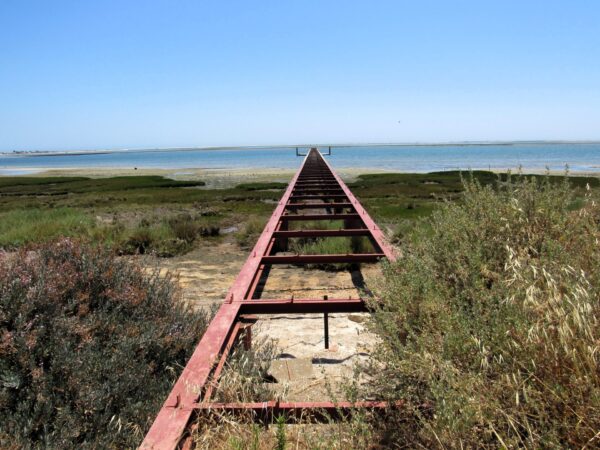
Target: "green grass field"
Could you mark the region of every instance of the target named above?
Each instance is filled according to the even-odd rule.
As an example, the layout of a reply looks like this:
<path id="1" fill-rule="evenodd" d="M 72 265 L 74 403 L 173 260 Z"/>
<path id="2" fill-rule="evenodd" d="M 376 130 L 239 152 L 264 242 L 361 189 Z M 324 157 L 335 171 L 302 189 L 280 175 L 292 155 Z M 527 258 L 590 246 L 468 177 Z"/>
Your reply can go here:
<path id="1" fill-rule="evenodd" d="M 238 243 L 245 247 L 251 246 L 286 187 L 285 183 L 245 183 L 229 189 L 206 189 L 203 181 L 177 181 L 158 176 L 124 176 L 94 179 L 81 177 L 0 177 L 0 248 L 10 249 L 31 243 L 45 242 L 60 236 L 77 237 L 114 246 L 120 253 L 152 252 L 166 257 L 187 252 L 199 239 L 218 238 L 219 230 L 228 227 L 237 227 Z M 401 236 L 414 226 L 420 218 L 429 216 L 436 208 L 440 201 L 460 199 L 463 188 L 459 171 L 425 174 L 364 174 L 348 185 L 378 223 L 393 234 Z M 490 172 L 477 171 L 472 174 L 483 185 L 506 181 L 506 175 L 499 176 Z M 581 189 L 587 184 L 595 188 L 600 185 L 597 178 L 573 177 L 570 182 Z M 338 224 L 325 224 L 319 226 L 337 228 Z M 558 182 L 564 177 L 551 177 Z"/>
<path id="2" fill-rule="evenodd" d="M 270 185 L 268 189 L 243 187 L 227 189 L 203 189 L 204 183 L 196 181 L 176 181 L 157 176 L 130 176 L 97 179 L 65 177 L 0 177 L 0 248 L 14 248 L 24 244 L 48 241 L 59 236 L 79 237 L 114 245 L 123 253 L 151 251 L 164 256 L 170 256 L 188 251 L 197 238 L 215 238 L 219 228 L 243 223 L 249 214 L 260 217 L 270 215 L 275 201 L 282 195 Z"/>

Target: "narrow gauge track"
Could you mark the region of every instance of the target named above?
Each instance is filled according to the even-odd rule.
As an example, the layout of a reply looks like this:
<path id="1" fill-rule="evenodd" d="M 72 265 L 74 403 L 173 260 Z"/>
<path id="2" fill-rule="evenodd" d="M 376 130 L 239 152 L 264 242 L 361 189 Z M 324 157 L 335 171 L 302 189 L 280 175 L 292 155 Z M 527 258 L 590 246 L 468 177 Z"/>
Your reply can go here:
<path id="1" fill-rule="evenodd" d="M 335 173 L 316 148 L 312 148 L 306 156 L 300 168 L 293 178 L 220 307 L 167 398 L 141 445 L 141 449 L 162 449 L 191 448 L 192 443 L 187 432 L 193 415 L 213 411 L 226 411 L 231 413 L 254 412 L 257 418 L 272 418 L 280 414 L 290 417 L 298 417 L 309 412 L 317 416 L 326 413 L 333 416 L 354 408 L 384 408 L 386 404 L 379 402 L 293 402 L 289 403 L 273 401 L 227 404 L 211 402 L 220 375 L 228 356 L 240 336 L 246 345 L 250 345 L 250 328 L 256 319 L 248 314 L 361 312 L 366 310 L 365 302 L 359 298 L 261 299 L 259 285 L 263 284 L 271 266 L 277 264 L 293 264 L 367 262 L 376 262 L 382 258 L 395 259 L 392 249 L 386 242 L 381 231 L 339 176 Z M 370 241 L 374 252 L 366 253 L 315 255 L 278 255 L 287 252 L 289 238 L 318 237 L 339 237 L 364 237 Z M 344 221 L 339 230 L 291 229 L 290 223 L 296 221 L 318 221 L 323 220 Z"/>

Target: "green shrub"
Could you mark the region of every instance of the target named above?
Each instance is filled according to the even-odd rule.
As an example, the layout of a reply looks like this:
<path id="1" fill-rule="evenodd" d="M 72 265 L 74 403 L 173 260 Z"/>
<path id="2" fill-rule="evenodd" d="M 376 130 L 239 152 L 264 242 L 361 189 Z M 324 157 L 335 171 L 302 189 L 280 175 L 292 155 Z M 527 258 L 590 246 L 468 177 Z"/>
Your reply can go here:
<path id="1" fill-rule="evenodd" d="M 243 248 L 249 248 L 253 247 L 258 237 L 263 230 L 266 224 L 266 220 L 255 216 L 251 216 L 244 224 L 241 230 L 236 234 L 236 238 L 239 245 Z"/>
<path id="2" fill-rule="evenodd" d="M 290 239 L 289 244 L 289 251 L 297 254 L 310 255 L 328 255 L 337 254 L 366 253 L 373 252 L 373 248 L 371 244 L 361 237 L 328 237 L 324 238 L 308 238 Z M 315 263 L 302 265 L 307 270 L 315 269 L 335 271 L 347 270 L 357 265 L 354 263 L 322 263 L 314 264 Z"/>
<path id="3" fill-rule="evenodd" d="M 171 257 L 183 254 L 189 251 L 198 237 L 215 237 L 220 235 L 220 225 L 211 217 L 203 217 L 195 218 L 188 214 L 181 214 L 165 219 L 159 218 L 152 220 L 145 218 L 141 220 L 139 225 L 122 238 L 116 247 L 119 254 L 143 254 L 150 253 L 162 257 Z"/>
<path id="4" fill-rule="evenodd" d="M 155 239 L 151 229 L 148 227 L 140 226 L 130 234 L 124 244 L 124 253 L 129 254 L 142 254 L 146 253 L 153 243 Z"/>
<path id="5" fill-rule="evenodd" d="M 191 243 L 195 240 L 198 235 L 200 231 L 198 226 L 195 222 L 190 215 L 180 215 L 169 220 L 168 223 L 172 231 L 176 238 Z"/>
<path id="6" fill-rule="evenodd" d="M 290 251 L 298 254 L 315 255 L 338 254 L 347 254 L 353 252 L 352 239 L 347 237 L 328 237 L 324 238 L 303 238 L 290 240 L 289 249 Z"/>
<path id="7" fill-rule="evenodd" d="M 600 445 L 600 383 L 599 360 L 600 324 L 600 208 L 589 196 L 573 211 L 573 191 L 568 185 L 539 178 L 509 178 L 494 188 L 472 180 L 464 183 L 465 194 L 462 202 L 442 205 L 434 212 L 427 226 L 405 244 L 401 260 L 386 267 L 373 324 L 383 341 L 373 359 L 371 393 L 390 399 L 404 399 L 407 403 L 397 414 L 388 414 L 384 432 L 388 440 L 410 447 L 483 448 L 487 447 L 578 448 Z"/>
<path id="8" fill-rule="evenodd" d="M 219 225 L 211 224 L 200 225 L 200 230 L 199 232 L 200 236 L 207 237 L 215 237 L 220 235 L 220 227 Z"/>
<path id="9" fill-rule="evenodd" d="M 335 230 L 344 228 L 344 220 L 312 220 L 308 221 L 302 220 L 300 221 L 292 221 L 289 225 L 289 229 L 294 230 Z"/>
<path id="10" fill-rule="evenodd" d="M 281 415 L 276 418 L 276 443 L 275 450 L 285 450 L 287 442 L 285 424 L 285 416 Z"/>
<path id="11" fill-rule="evenodd" d="M 0 448 L 12 444 L 21 447 L 46 448 L 123 448 L 136 446 L 151 423 L 180 369 L 191 353 L 208 322 L 204 314 L 190 310 L 177 300 L 175 287 L 170 279 L 148 274 L 139 267 L 100 248 L 84 246 L 68 239 L 53 244 L 12 254 L 0 254 Z"/>

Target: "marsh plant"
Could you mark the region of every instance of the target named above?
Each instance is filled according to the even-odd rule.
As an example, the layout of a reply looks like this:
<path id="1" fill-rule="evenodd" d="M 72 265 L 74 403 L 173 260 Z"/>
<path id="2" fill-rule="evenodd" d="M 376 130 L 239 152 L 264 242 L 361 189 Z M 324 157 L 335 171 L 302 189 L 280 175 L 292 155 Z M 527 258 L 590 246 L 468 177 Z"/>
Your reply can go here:
<path id="1" fill-rule="evenodd" d="M 379 290 L 380 304 L 376 304 L 373 325 L 383 340 L 372 362 L 371 393 L 391 399 L 405 399 L 405 407 L 388 416 L 381 433 L 387 446 L 400 442 L 409 447 L 484 448 L 488 447 L 567 448 L 596 447 L 600 445 L 600 379 L 599 362 L 600 326 L 600 209 L 589 193 L 578 199 L 567 178 L 560 184 L 544 178 L 509 177 L 495 185 L 483 186 L 473 179 L 465 180 L 463 201 L 443 204 L 404 246 L 402 258 L 385 268 L 385 280 Z"/>
<path id="2" fill-rule="evenodd" d="M 180 370 L 193 350 L 207 323 L 207 316 L 184 306 L 171 279 L 148 273 L 131 261 L 127 261 L 100 247 L 83 245 L 75 241 L 63 239 L 54 243 L 9 253 L 0 253 L 0 447 L 29 448 L 132 448 L 139 444 Z"/>
<path id="3" fill-rule="evenodd" d="M 244 222 L 242 226 L 240 231 L 237 233 L 236 237 L 238 245 L 244 249 L 248 249 L 252 248 L 255 244 L 256 240 L 263 230 L 267 222 L 264 218 L 254 216 L 250 216 Z"/>
<path id="4" fill-rule="evenodd" d="M 155 218 L 151 221 L 144 217 L 135 229 L 131 230 L 116 246 L 117 252 L 121 254 L 143 254 L 150 253 L 162 257 L 170 257 L 184 254 L 191 250 L 195 242 L 200 238 L 215 237 L 219 236 L 220 227 L 210 219 L 200 215 L 196 216 L 189 214 L 180 214 L 166 218 Z"/>

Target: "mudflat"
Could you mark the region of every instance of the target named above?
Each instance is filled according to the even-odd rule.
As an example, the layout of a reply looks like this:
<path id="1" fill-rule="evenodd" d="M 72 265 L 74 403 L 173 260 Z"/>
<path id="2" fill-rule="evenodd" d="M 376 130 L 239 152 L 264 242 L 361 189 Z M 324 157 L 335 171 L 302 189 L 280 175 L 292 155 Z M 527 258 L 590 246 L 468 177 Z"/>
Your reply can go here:
<path id="1" fill-rule="evenodd" d="M 177 180 L 200 180 L 205 182 L 207 188 L 229 188 L 242 183 L 255 182 L 289 182 L 295 173 L 295 169 L 254 168 L 232 169 L 210 169 L 196 168 L 174 169 L 148 168 L 124 168 L 86 167 L 84 168 L 61 168 L 45 169 L 27 176 L 38 177 L 79 177 L 104 178 L 118 176 L 142 176 L 157 175 Z M 346 180 L 355 180 L 360 174 L 369 173 L 385 173 L 389 171 L 375 168 L 348 168 L 337 171 L 340 176 Z"/>

